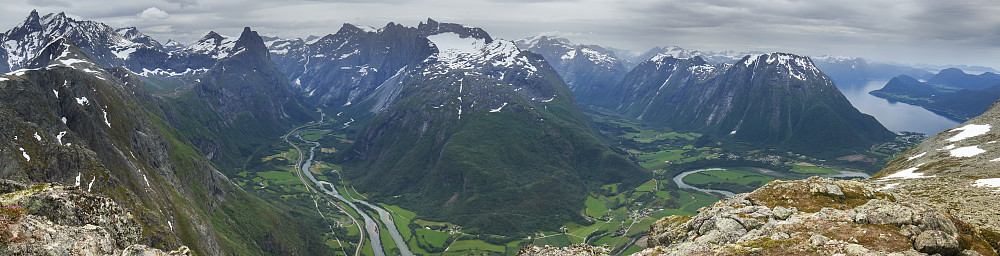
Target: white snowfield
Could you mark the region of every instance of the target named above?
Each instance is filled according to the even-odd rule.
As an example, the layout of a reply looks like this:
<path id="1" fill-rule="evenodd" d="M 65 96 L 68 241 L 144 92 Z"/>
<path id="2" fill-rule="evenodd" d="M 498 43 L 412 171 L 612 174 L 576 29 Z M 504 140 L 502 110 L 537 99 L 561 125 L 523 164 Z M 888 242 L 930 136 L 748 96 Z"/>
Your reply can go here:
<path id="1" fill-rule="evenodd" d="M 908 168 L 882 178 L 883 179 L 908 179 L 921 178 L 925 178 L 936 177 L 932 175 L 926 175 L 923 173 L 914 173 L 919 167 L 911 167 L 913 168 Z"/>
<path id="2" fill-rule="evenodd" d="M 965 126 L 953 129 L 955 131 L 962 131 L 953 137 L 948 139 L 949 142 L 955 142 L 963 140 L 969 138 L 985 134 L 990 131 L 991 125 L 987 124 L 980 125 L 976 124 L 970 124 Z"/>
<path id="3" fill-rule="evenodd" d="M 963 147 L 954 149 L 950 151 L 950 155 L 953 157 L 971 157 L 979 154 L 985 152 L 985 150 L 977 148 L 979 147 L 977 146 L 969 146 L 967 147 Z"/>
<path id="4" fill-rule="evenodd" d="M 1000 188 L 1000 178 L 988 178 L 986 179 L 982 179 L 976 180 L 973 184 L 973 185 L 981 187 L 985 187 Z"/>

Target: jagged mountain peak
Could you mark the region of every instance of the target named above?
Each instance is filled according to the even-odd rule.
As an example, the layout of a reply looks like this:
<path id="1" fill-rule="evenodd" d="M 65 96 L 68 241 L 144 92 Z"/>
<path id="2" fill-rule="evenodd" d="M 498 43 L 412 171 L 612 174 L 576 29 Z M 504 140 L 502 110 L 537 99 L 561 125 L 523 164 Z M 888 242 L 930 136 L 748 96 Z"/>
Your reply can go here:
<path id="1" fill-rule="evenodd" d="M 237 39 L 227 36 L 222 35 L 212 30 L 201 39 L 195 43 L 190 45 L 182 51 L 190 53 L 211 55 L 215 59 L 219 59 L 227 57 L 231 55 Z"/>
<path id="2" fill-rule="evenodd" d="M 613 104 L 608 96 L 611 92 L 611 87 L 628 72 L 627 61 L 620 58 L 612 51 L 596 45 L 576 44 L 567 39 L 551 35 L 541 34 L 514 41 L 519 48 L 542 55 L 546 60 L 560 75 L 579 101 L 584 104 Z"/>
<path id="3" fill-rule="evenodd" d="M 236 55 L 245 52 L 249 54 L 253 54 L 266 60 L 268 55 L 268 50 L 263 40 L 256 31 L 251 30 L 249 27 L 245 27 L 238 40 L 235 41 L 232 51 L 234 52 L 233 55 Z"/>
<path id="4" fill-rule="evenodd" d="M 757 63 L 761 61 L 768 64 L 773 64 L 777 62 L 778 65 L 785 65 L 793 62 L 797 65 L 804 66 L 812 66 L 812 60 L 806 56 L 802 56 L 794 54 L 778 52 L 771 52 L 773 53 L 759 54 L 751 54 L 744 57 L 742 61 L 745 66 L 750 66 Z"/>
<path id="5" fill-rule="evenodd" d="M 349 23 L 344 23 L 337 33 L 376 33 L 380 30 L 369 26 L 362 26 Z M 385 27 L 389 27 L 393 24 L 391 23 Z"/>
<path id="6" fill-rule="evenodd" d="M 657 46 L 636 57 L 636 62 L 640 63 L 644 61 L 656 59 L 661 59 L 665 57 L 672 57 L 680 59 L 684 59 L 689 58 L 696 56 L 701 56 L 706 55 L 699 51 L 690 50 L 677 46 Z"/>
<path id="7" fill-rule="evenodd" d="M 68 17 L 63 11 L 58 13 L 51 13 L 47 14 L 41 18 L 41 23 L 44 25 L 56 25 L 67 24 L 71 22 L 75 22 L 75 20 Z"/>
<path id="8" fill-rule="evenodd" d="M 132 59 L 137 55 L 148 57 L 165 56 L 161 45 L 151 38 L 139 32 L 134 28 L 127 28 L 116 30 L 106 24 L 94 21 L 78 20 L 69 17 L 64 13 L 50 13 L 38 18 L 37 11 L 29 14 L 25 22 L 0 35 L 0 41 L 5 42 L 1 47 L 0 53 L 6 52 L 5 56 L 0 56 L 0 60 L 7 63 L 0 64 L 0 68 L 11 70 L 20 69 L 52 41 L 64 36 L 76 45 L 91 58 L 103 66 L 124 66 L 134 69 L 142 69 L 137 66 L 144 63 L 163 61 Z"/>
<path id="9" fill-rule="evenodd" d="M 456 34 L 463 38 L 472 37 L 470 38 L 483 39 L 488 44 L 492 42 L 493 38 L 483 29 L 476 27 L 467 27 L 463 25 L 454 23 L 446 23 L 438 22 L 429 18 L 426 23 L 422 22 L 418 25 L 417 29 L 421 35 L 426 36 L 434 35 L 442 33 L 451 32 Z"/>
<path id="10" fill-rule="evenodd" d="M 225 40 L 231 38 L 228 36 L 224 36 L 214 31 L 209 31 L 206 35 L 190 46 L 188 48 L 201 44 L 208 44 L 217 46 L 224 43 Z"/>
<path id="11" fill-rule="evenodd" d="M 29 14 L 25 21 L 21 24 L 40 24 L 40 18 L 39 14 L 36 9 L 33 9 Z"/>
<path id="12" fill-rule="evenodd" d="M 550 35 L 540 34 L 516 40 L 515 39 L 515 43 L 525 48 L 532 48 L 539 45 L 563 45 L 568 47 L 572 47 L 573 45 L 569 39 Z"/>
<path id="13" fill-rule="evenodd" d="M 167 39 L 169 40 L 164 44 L 163 45 L 164 50 L 172 52 L 173 51 L 181 50 L 185 48 L 186 46 L 179 42 L 175 41 L 171 39 Z"/>
<path id="14" fill-rule="evenodd" d="M 656 63 L 670 62 L 674 62 L 678 60 L 690 60 L 694 62 L 701 63 L 699 65 L 708 63 L 700 55 L 678 54 L 671 53 L 660 53 L 647 60 Z"/>
<path id="15" fill-rule="evenodd" d="M 130 41 L 136 43 L 152 46 L 158 49 L 163 49 L 163 45 L 162 45 L 154 39 L 147 35 L 141 32 L 135 27 L 128 27 L 116 29 L 116 30 L 121 36 Z"/>

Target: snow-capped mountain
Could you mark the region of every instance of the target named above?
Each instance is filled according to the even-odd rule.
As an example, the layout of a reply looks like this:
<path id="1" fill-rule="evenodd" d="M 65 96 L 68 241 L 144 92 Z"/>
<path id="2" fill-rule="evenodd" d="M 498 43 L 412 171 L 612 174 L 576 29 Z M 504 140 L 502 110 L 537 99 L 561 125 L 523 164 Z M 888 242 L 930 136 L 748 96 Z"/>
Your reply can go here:
<path id="1" fill-rule="evenodd" d="M 116 29 L 116 32 L 126 39 L 132 42 L 142 45 L 151 46 L 158 49 L 165 49 L 162 45 L 154 39 L 142 33 L 135 27 L 128 27 Z"/>
<path id="2" fill-rule="evenodd" d="M 568 39 L 549 36 L 540 35 L 521 39 L 515 41 L 518 47 L 540 54 L 553 66 L 573 92 L 581 104 L 608 105 L 608 95 L 610 88 L 628 72 L 624 61 L 618 57 L 613 51 L 594 45 L 573 44 Z"/>
<path id="3" fill-rule="evenodd" d="M 844 153 L 892 138 L 893 134 L 887 130 L 872 117 L 861 113 L 851 105 L 830 79 L 817 68 L 808 57 L 782 53 L 747 55 L 733 64 L 711 65 L 697 56 L 689 59 L 666 57 L 642 63 L 629 73 L 619 86 L 629 94 L 622 98 L 620 110 L 647 123 L 681 129 L 700 130 L 712 135 L 760 146 L 771 146 L 804 153 Z"/>
<path id="4" fill-rule="evenodd" d="M 732 63 L 743 58 L 744 56 L 752 54 L 763 54 L 763 52 L 759 52 L 753 51 L 749 52 L 731 51 L 733 50 L 716 52 L 714 51 L 703 51 L 686 49 L 676 46 L 667 46 L 663 47 L 655 47 L 643 53 L 636 56 L 632 61 L 637 64 L 658 57 L 672 57 L 681 59 L 685 59 L 697 56 L 711 64 Z"/>
<path id="5" fill-rule="evenodd" d="M 272 58 L 299 91 L 307 95 L 308 101 L 334 107 L 349 106 L 363 100 L 374 92 L 377 87 L 395 75 L 404 67 L 411 67 L 423 61 L 433 53 L 433 47 L 427 40 L 427 36 L 440 33 L 449 32 L 462 36 L 481 39 L 487 44 L 494 40 L 482 29 L 465 27 L 458 24 L 442 23 L 429 19 L 414 28 L 392 23 L 378 29 L 350 24 L 344 24 L 337 33 L 312 40 L 289 39 L 268 41 Z"/>
<path id="6" fill-rule="evenodd" d="M 206 55 L 210 56 L 214 59 L 219 59 L 227 57 L 235 53 L 233 50 L 238 38 L 221 35 L 213 31 L 211 31 L 201 39 L 180 51 L 181 53 Z"/>
<path id="7" fill-rule="evenodd" d="M 163 45 L 164 50 L 169 51 L 167 52 L 172 52 L 184 49 L 186 46 L 181 43 L 178 42 L 171 39 L 164 44 Z"/>
<path id="8" fill-rule="evenodd" d="M 431 51 L 425 58 L 396 70 L 367 97 L 360 97 L 352 104 L 374 113 L 374 118 L 362 129 L 355 142 L 342 156 L 343 161 L 360 168 L 345 173 L 345 177 L 356 181 L 377 197 L 397 196 L 393 199 L 427 216 L 449 216 L 457 224 L 508 234 L 519 234 L 549 223 L 516 216 L 546 216 L 550 218 L 572 218 L 579 210 L 562 207 L 560 202 L 583 202 L 584 182 L 636 182 L 647 177 L 634 163 L 614 152 L 589 129 L 578 129 L 588 126 L 571 93 L 558 74 L 541 55 L 520 49 L 511 41 L 491 39 L 487 33 L 473 33 L 479 29 L 441 25 L 422 25 L 423 29 L 409 30 Z M 390 28 L 384 28 L 374 34 L 386 33 Z M 496 204 L 497 200 L 510 203 L 506 205 Z M 537 191 L 519 194 L 515 191 Z M 391 153 L 396 157 L 382 157 Z"/>
<path id="9" fill-rule="evenodd" d="M 225 37 L 212 32 L 191 46 L 178 50 L 183 45 L 173 42 L 165 46 L 133 27 L 115 29 L 103 23 L 92 21 L 81 21 L 69 17 L 64 13 L 52 13 L 39 17 L 37 11 L 32 11 L 24 22 L 0 35 L 0 42 L 4 42 L 0 47 L 0 70 L 5 72 L 24 68 L 27 61 L 53 40 L 63 37 L 67 38 L 100 65 L 104 67 L 122 66 L 142 76 L 149 77 L 168 77 L 183 76 L 203 73 L 220 59 L 233 54 L 232 50 L 234 38 Z M 169 52 L 167 48 L 175 50 Z"/>
<path id="10" fill-rule="evenodd" d="M 24 67 L 26 63 L 44 47 L 54 40 L 64 36 L 73 42 L 85 53 L 103 66 L 125 66 L 134 68 L 137 61 L 131 59 L 143 55 L 149 55 L 164 54 L 161 45 L 154 40 L 132 28 L 126 28 L 117 31 L 106 24 L 92 21 L 79 21 L 68 17 L 63 13 L 51 13 L 41 17 L 36 11 L 32 11 L 24 22 L 0 35 L 0 42 L 4 42 L 2 46 L 5 55 L 0 56 L 0 60 L 7 71 L 16 70 Z"/>

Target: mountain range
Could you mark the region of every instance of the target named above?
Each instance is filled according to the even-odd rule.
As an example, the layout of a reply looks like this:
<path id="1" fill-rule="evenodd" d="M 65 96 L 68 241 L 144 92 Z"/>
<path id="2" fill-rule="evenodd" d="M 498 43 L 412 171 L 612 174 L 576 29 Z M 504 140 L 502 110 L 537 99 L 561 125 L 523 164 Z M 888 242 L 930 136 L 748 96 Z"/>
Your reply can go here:
<path id="1" fill-rule="evenodd" d="M 844 154 L 867 147 L 871 144 L 891 140 L 895 137 L 871 116 L 861 113 L 851 105 L 830 79 L 817 68 L 808 57 L 782 53 L 772 53 L 760 55 L 749 55 L 734 64 L 711 64 L 697 56 L 682 60 L 668 55 L 662 55 L 640 64 L 625 77 L 614 91 L 622 94 L 617 108 L 626 115 L 650 124 L 686 130 L 698 130 L 717 138 L 764 147 L 773 147 L 811 154 L 822 153 Z M 825 145 L 820 149 L 812 145 Z"/>
<path id="2" fill-rule="evenodd" d="M 314 238 L 302 236 L 269 236 L 265 234 L 295 234 L 308 229 L 300 223 L 289 221 L 287 214 L 236 187 L 221 173 L 176 129 L 164 121 L 168 116 L 151 102 L 143 84 L 137 75 L 123 68 L 104 68 L 75 45 L 70 38 L 62 37 L 49 42 L 33 59 L 23 63 L 26 68 L 1 76 L 0 83 L 4 88 L 2 111 L 4 117 L 2 167 L 4 177 L 30 182 L 55 182 L 74 185 L 77 189 L 106 195 L 130 211 L 141 226 L 140 243 L 157 247 L 172 248 L 187 244 L 195 254 L 259 254 L 265 252 L 279 254 L 320 253 L 325 248 L 302 246 L 316 243 Z M 258 216 L 248 216 L 241 212 L 247 209 L 258 209 Z M 232 229 L 227 226 L 260 226 L 260 229 Z M 29 208 L 33 214 L 45 215 L 46 209 Z M 92 224 L 102 226 L 108 225 L 93 219 Z M 227 241 L 248 241 L 242 244 Z"/>
<path id="3" fill-rule="evenodd" d="M 378 113 L 373 120 L 359 135 L 356 141 L 342 157 L 349 166 L 355 166 L 348 176 L 389 200 L 436 218 L 451 216 L 452 221 L 494 234 L 523 234 L 532 229 L 581 218 L 578 212 L 587 190 L 604 184 L 615 183 L 637 184 L 649 174 L 597 138 L 589 128 L 571 93 L 552 67 L 539 55 L 518 49 L 511 41 L 493 40 L 485 33 L 457 33 L 452 31 L 479 31 L 474 28 L 453 27 L 448 30 L 436 30 L 426 37 L 435 53 L 421 62 L 403 69 L 377 88 L 372 96 L 358 104 Z"/>
<path id="4" fill-rule="evenodd" d="M 998 99 L 1000 99 L 1000 75 L 988 72 L 978 75 L 967 74 L 959 69 L 951 68 L 942 71 L 923 82 L 907 75 L 896 76 L 880 89 L 871 92 L 869 94 L 892 101 L 897 101 L 919 106 L 938 114 L 956 120 L 964 121 L 981 114 Z"/>
<path id="5" fill-rule="evenodd" d="M 628 71 L 628 61 L 618 58 L 614 52 L 595 45 L 582 45 L 574 44 L 563 38 L 543 36 L 536 36 L 514 41 L 518 47 L 541 55 L 553 66 L 573 92 L 580 104 L 595 105 L 607 105 L 612 104 L 607 96 L 611 91 L 613 85 L 623 78 Z"/>
<path id="6" fill-rule="evenodd" d="M 308 226 L 315 212 L 287 209 L 288 202 L 264 199 L 229 180 L 246 170 L 247 163 L 301 125 L 338 124 L 330 126 L 346 133 L 337 142 L 348 145 L 330 156 L 339 177 L 370 200 L 406 208 L 422 218 L 465 226 L 464 233 L 511 240 L 541 230 L 559 230 L 564 223 L 596 223 L 583 212 L 588 198 L 610 186 L 632 190 L 655 175 L 638 164 L 636 157 L 599 132 L 584 109 L 607 111 L 650 128 L 698 132 L 703 140 L 734 145 L 744 150 L 773 149 L 829 158 L 858 153 L 897 137 L 872 118 L 857 111 L 812 58 L 786 53 L 697 52 L 670 46 L 636 54 L 541 35 L 514 41 L 496 39 L 483 29 L 428 19 L 413 28 L 390 22 L 381 29 L 343 24 L 336 33 L 304 40 L 264 37 L 247 27 L 236 37 L 210 32 L 196 42 L 186 45 L 173 41 L 162 44 L 131 27 L 116 29 L 100 22 L 74 20 L 63 13 L 43 15 L 32 11 L 23 23 L 1 34 L 0 95 L 0 138 L 0 178 L 36 184 L 51 183 L 107 197 L 135 216 L 142 234 L 121 234 L 119 249 L 135 243 L 161 248 L 187 246 L 197 255 L 330 254 L 321 226 Z M 912 72 L 904 68 L 857 64 L 865 61 L 856 59 L 842 76 L 869 79 L 893 72 Z M 953 81 L 955 87 L 983 90 L 989 75 L 970 78 L 948 70 L 928 81 Z M 92 222 L 113 232 L 113 224 Z M 913 88 L 915 80 L 898 79 Z M 42 209 L 31 209 L 33 215 L 45 215 Z"/>

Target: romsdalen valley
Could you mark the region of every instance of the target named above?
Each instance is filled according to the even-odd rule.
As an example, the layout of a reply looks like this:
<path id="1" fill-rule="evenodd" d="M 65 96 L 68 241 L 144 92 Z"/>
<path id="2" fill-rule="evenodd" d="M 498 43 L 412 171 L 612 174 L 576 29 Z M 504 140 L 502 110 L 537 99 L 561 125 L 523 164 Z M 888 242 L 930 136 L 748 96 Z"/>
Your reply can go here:
<path id="1" fill-rule="evenodd" d="M 279 39 L 247 26 L 238 36 L 208 32 L 196 43 L 160 42 L 132 27 L 119 28 L 58 13 L 31 13 L 20 23 L 0 35 L 0 238 L 1 255 L 803 255 L 996 255 L 1000 244 L 1000 214 L 995 207 L 1000 179 L 1000 136 L 991 125 L 1000 125 L 994 90 L 1000 82 L 992 73 L 976 76 L 948 68 L 936 74 L 917 68 L 858 59 L 776 52 L 712 52 L 660 46 L 642 53 L 579 43 L 547 34 L 505 41 L 476 26 L 427 20 L 413 26 L 390 22 L 380 29 L 349 24 L 330 27 L 330 35 Z M 928 138 L 915 132 L 894 132 L 853 106 L 837 86 L 840 82 L 893 78 L 873 95 L 919 105 L 966 123 Z M 975 106 L 960 105 L 972 97 Z"/>

